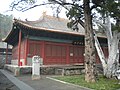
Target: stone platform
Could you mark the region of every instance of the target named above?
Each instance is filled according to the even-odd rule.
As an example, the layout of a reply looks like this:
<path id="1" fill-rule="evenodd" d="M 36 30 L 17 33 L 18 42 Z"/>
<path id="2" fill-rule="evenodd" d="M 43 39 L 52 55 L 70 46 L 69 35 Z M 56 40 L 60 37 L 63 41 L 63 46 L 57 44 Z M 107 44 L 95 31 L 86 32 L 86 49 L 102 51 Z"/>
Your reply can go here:
<path id="1" fill-rule="evenodd" d="M 42 65 L 40 68 L 40 74 L 45 75 L 77 75 L 83 73 L 81 72 L 84 68 L 84 66 L 82 65 Z M 21 74 L 31 74 L 32 72 L 32 66 L 24 66 L 10 65 L 7 64 L 3 67 L 6 69 L 14 73 L 15 76 L 17 76 Z"/>

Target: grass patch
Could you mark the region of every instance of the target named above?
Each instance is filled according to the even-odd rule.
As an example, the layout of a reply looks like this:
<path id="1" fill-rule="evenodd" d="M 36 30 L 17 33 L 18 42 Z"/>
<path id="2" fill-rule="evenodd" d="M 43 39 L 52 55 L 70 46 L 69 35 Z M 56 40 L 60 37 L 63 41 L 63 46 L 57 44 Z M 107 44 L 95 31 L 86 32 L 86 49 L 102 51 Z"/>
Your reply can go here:
<path id="1" fill-rule="evenodd" d="M 99 76 L 99 80 L 97 82 L 93 83 L 87 83 L 84 79 L 84 75 L 80 75 L 78 76 L 68 76 L 54 77 L 56 79 L 60 80 L 74 84 L 86 87 L 96 90 L 113 90 L 120 89 L 120 83 L 119 85 L 117 80 L 104 78 L 103 76 Z"/>

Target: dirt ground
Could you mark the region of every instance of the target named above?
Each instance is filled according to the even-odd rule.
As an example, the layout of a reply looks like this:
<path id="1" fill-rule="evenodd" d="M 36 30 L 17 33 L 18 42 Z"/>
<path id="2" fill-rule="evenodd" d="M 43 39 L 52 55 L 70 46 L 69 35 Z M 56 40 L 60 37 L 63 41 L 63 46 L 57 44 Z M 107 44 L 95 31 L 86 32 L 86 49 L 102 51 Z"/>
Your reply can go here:
<path id="1" fill-rule="evenodd" d="M 0 90 L 21 90 L 16 86 L 5 76 L 4 75 L 0 70 Z"/>

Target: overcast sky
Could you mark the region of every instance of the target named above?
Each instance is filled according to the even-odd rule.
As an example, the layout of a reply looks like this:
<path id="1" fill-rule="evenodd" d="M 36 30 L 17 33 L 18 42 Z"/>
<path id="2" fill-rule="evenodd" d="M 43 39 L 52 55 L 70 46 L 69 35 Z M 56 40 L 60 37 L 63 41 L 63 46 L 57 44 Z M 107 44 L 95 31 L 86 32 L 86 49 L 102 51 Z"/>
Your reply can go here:
<path id="1" fill-rule="evenodd" d="M 7 15 L 11 15 L 12 14 L 15 18 L 25 20 L 27 18 L 29 20 L 35 20 L 39 19 L 43 12 L 46 11 L 48 15 L 53 15 L 53 11 L 49 8 L 45 6 L 37 7 L 33 9 L 29 10 L 25 12 L 19 12 L 14 10 L 14 11 L 5 12 L 8 10 L 9 10 L 9 6 L 13 0 L 1 0 L 0 5 L 0 13 Z M 65 18 L 65 13 L 64 12 L 66 11 L 62 10 L 62 14 L 61 12 L 60 17 Z"/>

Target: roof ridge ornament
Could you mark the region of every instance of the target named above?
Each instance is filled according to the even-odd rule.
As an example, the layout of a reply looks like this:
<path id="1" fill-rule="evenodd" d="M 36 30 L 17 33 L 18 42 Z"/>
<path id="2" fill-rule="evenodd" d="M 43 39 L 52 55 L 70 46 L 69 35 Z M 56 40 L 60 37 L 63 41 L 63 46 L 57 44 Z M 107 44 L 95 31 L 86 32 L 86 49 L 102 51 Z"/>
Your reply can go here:
<path id="1" fill-rule="evenodd" d="M 42 15 L 43 13 L 43 17 L 46 16 L 47 11 L 43 11 Z"/>

